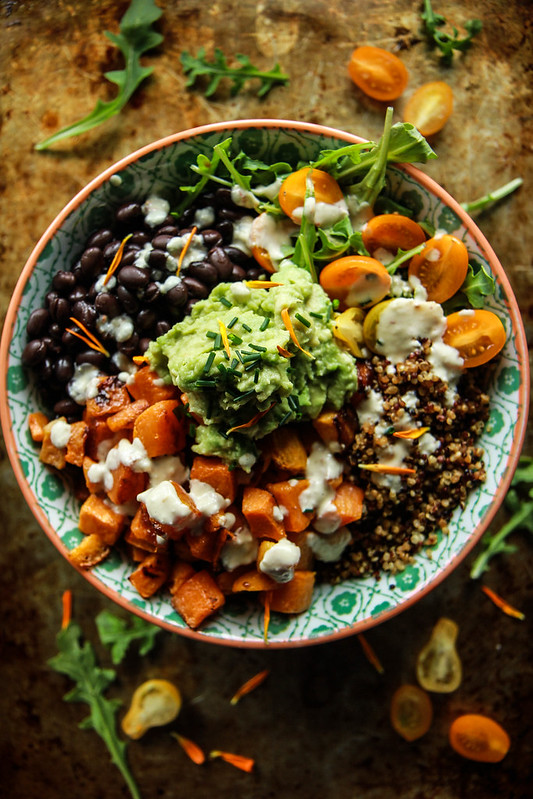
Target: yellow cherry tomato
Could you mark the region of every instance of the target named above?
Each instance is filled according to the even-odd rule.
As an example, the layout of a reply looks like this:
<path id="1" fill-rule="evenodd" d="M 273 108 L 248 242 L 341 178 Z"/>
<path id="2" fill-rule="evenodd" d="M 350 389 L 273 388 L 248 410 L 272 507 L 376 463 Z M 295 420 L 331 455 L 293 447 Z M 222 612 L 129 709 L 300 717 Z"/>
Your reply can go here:
<path id="1" fill-rule="evenodd" d="M 182 701 L 180 692 L 172 683 L 164 679 L 151 679 L 141 684 L 134 692 L 130 707 L 121 722 L 122 729 L 130 738 L 138 739 L 151 727 L 165 725 L 174 720 L 180 712 Z"/>
<path id="2" fill-rule="evenodd" d="M 446 317 L 447 327 L 443 337 L 444 342 L 457 349 L 464 360 L 464 366 L 468 368 L 478 366 L 487 362 L 500 352 L 506 341 L 505 329 L 499 317 L 491 311 L 480 309 L 456 312 Z"/>
<path id="3" fill-rule="evenodd" d="M 418 655 L 416 666 L 417 679 L 422 688 L 428 691 L 440 693 L 450 693 L 458 688 L 462 679 L 462 666 L 455 647 L 458 630 L 457 624 L 449 619 L 442 617 L 433 628 L 430 639 Z"/>
<path id="4" fill-rule="evenodd" d="M 379 247 L 396 254 L 399 249 L 407 251 L 421 244 L 427 239 L 422 227 L 411 219 L 399 214 L 379 214 L 369 220 L 362 230 L 362 239 L 367 250 L 372 256 Z"/>
<path id="5" fill-rule="evenodd" d="M 418 739 L 428 731 L 432 723 L 433 711 L 431 701 L 427 693 L 415 685 L 406 684 L 399 687 L 394 694 L 391 701 L 390 716 L 391 723 L 396 732 L 406 740 L 411 741 Z"/>
<path id="6" fill-rule="evenodd" d="M 452 747 L 462 757 L 479 762 L 495 763 L 503 760 L 510 748 L 510 739 L 508 734 L 497 722 L 486 716 L 479 714 L 465 714 L 455 719 L 450 728 L 449 735 L 449 740 Z"/>
<path id="7" fill-rule="evenodd" d="M 464 243 L 452 235 L 445 234 L 439 237 L 434 237 L 428 240 L 423 250 L 412 258 L 409 264 L 408 275 L 417 277 L 426 290 L 428 301 L 433 301 L 441 303 L 453 296 L 460 288 L 466 277 L 468 269 L 468 252 Z"/>
<path id="8" fill-rule="evenodd" d="M 382 313 L 385 309 L 393 300 L 384 300 L 371 308 L 365 317 L 363 325 L 363 337 L 365 345 L 373 352 L 377 352 L 377 331 L 380 318 Z"/>
<path id="9" fill-rule="evenodd" d="M 297 224 L 301 223 L 303 208 L 307 191 L 307 180 L 312 181 L 315 201 L 327 204 L 333 204 L 343 199 L 343 193 L 338 183 L 330 174 L 321 170 L 305 167 L 289 175 L 282 183 L 279 193 L 279 202 L 282 210 Z"/>
<path id="10" fill-rule="evenodd" d="M 406 88 L 409 77 L 407 69 L 401 60 L 394 54 L 384 49 L 372 46 L 360 46 L 353 51 L 348 67 L 349 74 L 353 82 L 366 94 L 370 97 L 382 101 L 389 101 L 398 98 Z"/>
<path id="11" fill-rule="evenodd" d="M 423 136 L 430 136 L 442 129 L 453 111 L 453 92 L 449 85 L 441 81 L 426 83 L 416 90 L 405 106 L 403 117 L 404 122 L 413 124 Z"/>
<path id="12" fill-rule="evenodd" d="M 391 284 L 391 277 L 381 262 L 367 256 L 346 256 L 332 262 L 325 267 L 320 274 L 320 284 L 331 299 L 338 299 L 343 308 L 358 306 L 363 308 L 371 306 L 383 299 L 389 292 Z"/>

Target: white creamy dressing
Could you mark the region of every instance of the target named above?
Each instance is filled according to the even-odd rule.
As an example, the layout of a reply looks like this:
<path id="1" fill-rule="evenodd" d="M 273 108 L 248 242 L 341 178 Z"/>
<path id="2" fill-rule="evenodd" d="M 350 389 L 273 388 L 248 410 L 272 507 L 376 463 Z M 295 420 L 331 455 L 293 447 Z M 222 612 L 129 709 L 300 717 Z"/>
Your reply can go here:
<path id="1" fill-rule="evenodd" d="M 259 564 L 259 570 L 279 583 L 286 583 L 291 581 L 294 576 L 294 569 L 300 560 L 301 554 L 300 548 L 287 538 L 283 538 L 267 549 Z"/>
<path id="2" fill-rule="evenodd" d="M 170 262 L 170 267 L 174 272 L 180 255 L 190 238 L 190 242 L 183 258 L 181 268 L 186 269 L 193 261 L 201 261 L 205 259 L 208 251 L 204 244 L 202 235 L 198 234 L 194 234 L 191 239 L 190 233 L 186 233 L 172 238 L 167 242 L 166 249 L 171 256 L 174 256 L 174 260 Z M 169 259 L 167 259 L 167 269 L 169 269 Z"/>
<path id="3" fill-rule="evenodd" d="M 260 203 L 260 202 L 252 191 L 243 188 L 237 184 L 234 184 L 231 189 L 231 199 L 234 204 L 238 206 L 251 209 L 256 208 Z"/>
<path id="4" fill-rule="evenodd" d="M 285 179 L 281 177 L 277 177 L 274 181 L 267 185 L 254 187 L 255 194 L 260 196 L 265 197 L 270 200 L 274 200 L 278 195 L 284 180 Z"/>
<path id="5" fill-rule="evenodd" d="M 142 210 L 145 217 L 146 224 L 150 227 L 156 227 L 164 222 L 170 211 L 170 206 L 168 201 L 155 195 L 150 195 L 142 206 Z"/>
<path id="6" fill-rule="evenodd" d="M 323 562 L 335 562 L 339 560 L 344 550 L 352 540 L 352 536 L 346 527 L 341 527 L 329 535 L 325 535 L 314 532 L 308 533 L 306 540 L 313 553 L 317 559 Z"/>
<path id="7" fill-rule="evenodd" d="M 189 469 L 184 465 L 179 456 L 167 455 L 152 459 L 152 466 L 149 473 L 150 479 L 150 488 L 163 481 L 167 481 L 171 480 L 181 485 L 189 478 Z"/>
<path id="8" fill-rule="evenodd" d="M 256 561 L 258 550 L 258 541 L 251 533 L 247 526 L 241 526 L 233 534 L 232 538 L 227 541 L 222 548 L 220 555 L 220 559 L 225 570 L 232 571 L 240 566 L 249 564 Z"/>
<path id="9" fill-rule="evenodd" d="M 145 504 L 146 509 L 150 517 L 160 524 L 171 525 L 182 519 L 190 515 L 190 510 L 189 506 L 181 501 L 177 494 L 172 482 L 166 480 L 153 487 L 137 495 L 137 500 Z"/>
<path id="10" fill-rule="evenodd" d="M 173 288 L 181 284 L 182 280 L 181 276 L 173 274 L 167 277 L 163 282 L 156 281 L 156 284 L 162 294 L 166 294 Z"/>
<path id="11" fill-rule="evenodd" d="M 152 461 L 148 456 L 142 442 L 136 437 L 132 442 L 124 438 L 108 450 L 104 458 L 98 462 L 93 464 L 89 467 L 87 475 L 90 483 L 102 483 L 106 491 L 112 490 L 114 480 L 113 473 L 121 464 L 129 467 L 135 472 L 150 472 L 152 465 Z"/>
<path id="12" fill-rule="evenodd" d="M 333 203 L 328 203 L 321 201 L 317 201 L 313 195 L 305 198 L 304 205 L 296 208 L 292 213 L 292 218 L 300 223 L 304 215 L 310 221 L 317 226 L 328 226 L 333 225 L 348 215 L 348 209 L 346 202 L 343 198 Z"/>
<path id="13" fill-rule="evenodd" d="M 53 445 L 59 449 L 65 448 L 68 444 L 71 433 L 71 425 L 63 419 L 59 418 L 52 422 L 50 429 L 50 440 Z"/>
<path id="14" fill-rule="evenodd" d="M 373 389 L 370 389 L 365 398 L 357 406 L 357 416 L 362 427 L 366 423 L 373 424 L 382 417 L 384 409 L 384 399 L 382 395 Z"/>
<path id="15" fill-rule="evenodd" d="M 263 250 L 267 253 L 272 264 L 276 269 L 285 257 L 287 250 L 292 247 L 291 235 L 296 235 L 298 231 L 298 227 L 289 219 L 278 219 L 271 214 L 263 213 L 254 219 L 250 232 L 250 246 L 256 248 Z"/>
<path id="16" fill-rule="evenodd" d="M 254 217 L 245 215 L 233 222 L 233 233 L 231 245 L 239 249 L 247 255 L 251 255 L 250 240 L 251 231 Z"/>
<path id="17" fill-rule="evenodd" d="M 354 231 L 362 231 L 364 227 L 367 223 L 374 215 L 372 207 L 367 203 L 361 203 L 355 195 L 349 193 L 345 195 L 345 201 L 347 206 L 350 219 Z"/>
<path id="18" fill-rule="evenodd" d="M 232 283 L 230 287 L 230 292 L 233 300 L 237 302 L 249 300 L 248 299 L 251 295 L 251 291 L 245 283 L 241 281 L 237 281 L 239 282 Z"/>
<path id="19" fill-rule="evenodd" d="M 245 453 L 240 456 L 238 460 L 239 466 L 246 471 L 249 471 L 255 463 L 257 459 L 253 453 Z"/>
<path id="20" fill-rule="evenodd" d="M 204 516 L 209 517 L 214 515 L 226 507 L 230 504 L 230 500 L 224 497 L 220 494 L 209 484 L 196 479 L 190 479 L 189 494 L 197 508 Z"/>
<path id="21" fill-rule="evenodd" d="M 96 293 L 107 292 L 115 288 L 117 281 L 116 277 L 113 275 L 106 280 L 107 272 L 99 276 L 94 285 L 94 289 Z"/>
<path id="22" fill-rule="evenodd" d="M 194 216 L 194 220 L 193 224 L 199 229 L 204 229 L 210 227 L 214 223 L 215 219 L 215 214 L 214 209 L 210 206 L 205 207 L 197 209 Z"/>
<path id="23" fill-rule="evenodd" d="M 313 526 L 320 532 L 329 534 L 340 527 L 340 519 L 334 502 L 335 492 L 328 483 L 329 480 L 335 480 L 343 474 L 343 464 L 335 458 L 329 449 L 320 442 L 315 442 L 307 459 L 306 472 L 306 478 L 309 482 L 309 486 L 300 493 L 299 500 L 301 511 L 317 511 Z"/>
<path id="24" fill-rule="evenodd" d="M 151 242 L 146 242 L 140 251 L 138 251 L 134 259 L 133 265 L 139 268 L 149 268 L 148 260 L 149 256 L 153 249 L 153 246 Z"/>
<path id="25" fill-rule="evenodd" d="M 134 329 L 134 325 L 132 320 L 128 315 L 122 314 L 111 319 L 104 314 L 97 317 L 96 324 L 96 328 L 101 335 L 107 335 L 111 336 L 118 342 L 122 342 L 127 341 L 133 335 Z"/>
<path id="26" fill-rule="evenodd" d="M 68 385 L 68 394 L 77 404 L 84 405 L 90 399 L 97 396 L 99 382 L 103 374 L 93 364 L 84 363 L 75 366 L 74 374 Z"/>

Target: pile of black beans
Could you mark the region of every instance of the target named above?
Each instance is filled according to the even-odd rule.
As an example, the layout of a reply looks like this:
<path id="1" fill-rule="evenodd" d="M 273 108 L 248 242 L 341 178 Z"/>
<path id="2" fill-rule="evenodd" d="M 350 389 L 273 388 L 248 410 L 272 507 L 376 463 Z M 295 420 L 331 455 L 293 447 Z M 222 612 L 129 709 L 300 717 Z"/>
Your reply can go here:
<path id="1" fill-rule="evenodd" d="M 116 374 L 121 370 L 113 356 L 118 352 L 130 358 L 144 353 L 150 341 L 163 334 L 190 312 L 195 303 L 207 297 L 216 283 L 255 279 L 265 273 L 255 260 L 232 244 L 234 222 L 249 211 L 233 204 L 229 189 L 221 188 L 213 192 L 205 193 L 177 220 L 171 214 L 155 229 L 146 225 L 141 202 L 127 202 L 117 209 L 109 225 L 91 235 L 82 254 L 69 271 L 59 270 L 54 277 L 43 307 L 32 311 L 27 324 L 27 343 L 22 354 L 22 362 L 34 374 L 43 403 L 58 416 L 65 416 L 70 423 L 80 418 L 83 408 L 69 396 L 67 387 L 77 364 L 90 363 L 106 374 Z M 212 207 L 215 219 L 209 228 L 197 230 L 208 253 L 204 260 L 191 262 L 181 273 L 182 281 L 168 292 L 162 294 L 157 284 L 168 276 L 166 245 L 171 238 L 191 232 L 196 210 Z M 102 314 L 111 319 L 120 315 L 130 316 L 135 331 L 127 341 L 117 342 L 114 337 L 97 332 L 96 321 Z M 107 271 L 124 238 L 129 234 L 117 272 L 115 288 L 97 292 L 96 281 Z M 68 328 L 79 330 L 71 319 L 79 320 L 100 341 L 111 357 L 89 347 L 78 337 L 68 332 Z M 138 253 L 148 242 L 152 245 L 145 269 L 134 265 Z"/>

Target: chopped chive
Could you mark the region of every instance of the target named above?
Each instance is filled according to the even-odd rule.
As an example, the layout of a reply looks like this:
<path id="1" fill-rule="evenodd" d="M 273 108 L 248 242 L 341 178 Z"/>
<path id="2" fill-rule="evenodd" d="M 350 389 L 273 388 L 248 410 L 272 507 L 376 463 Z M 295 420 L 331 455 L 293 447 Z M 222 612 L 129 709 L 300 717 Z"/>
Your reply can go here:
<path id="1" fill-rule="evenodd" d="M 219 300 L 225 307 L 230 308 L 232 307 L 232 303 L 224 297 L 218 297 Z"/>
<path id="2" fill-rule="evenodd" d="M 251 333 L 252 332 L 252 328 L 247 325 L 244 322 L 242 325 L 243 327 L 246 331 Z"/>
<path id="3" fill-rule="evenodd" d="M 257 384 L 260 376 L 260 371 L 261 370 L 257 369 L 256 370 L 254 373 L 254 383 Z"/>
<path id="4" fill-rule="evenodd" d="M 254 350 L 258 352 L 266 352 L 267 350 L 267 348 L 262 346 L 253 344 L 249 344 L 249 347 Z"/>
<path id="5" fill-rule="evenodd" d="M 243 357 L 240 351 L 239 350 L 235 350 L 236 354 L 240 362 L 243 363 Z"/>
<path id="6" fill-rule="evenodd" d="M 235 399 L 239 397 L 241 393 L 239 389 L 231 385 L 229 385 L 224 389 Z"/>
<path id="7" fill-rule="evenodd" d="M 222 337 L 220 333 L 216 333 L 213 345 L 214 349 L 220 349 L 222 346 Z"/>
<path id="8" fill-rule="evenodd" d="M 255 395 L 255 389 L 252 389 L 248 391 L 241 394 L 235 398 L 237 402 L 238 401 L 246 400 Z"/>
<path id="9" fill-rule="evenodd" d="M 223 438 L 227 439 L 229 438 L 228 436 L 222 429 L 218 428 L 218 432 Z"/>
<path id="10" fill-rule="evenodd" d="M 291 417 L 292 413 L 291 411 L 288 411 L 282 418 L 279 423 L 279 427 L 280 426 L 284 425 L 287 420 Z"/>
<path id="11" fill-rule="evenodd" d="M 230 357 L 226 351 L 224 349 L 223 354 L 224 356 L 227 361 L 231 360 L 230 359 Z"/>
<path id="12" fill-rule="evenodd" d="M 251 371 L 253 369 L 257 368 L 258 363 L 260 363 L 260 361 L 256 360 L 255 361 L 251 361 L 249 364 L 248 362 L 244 368 L 244 371 L 247 372 Z"/>
<path id="13" fill-rule="evenodd" d="M 206 332 L 206 337 L 213 339 L 215 339 L 217 335 L 218 334 L 214 331 L 210 331 L 210 330 Z"/>
<path id="14" fill-rule="evenodd" d="M 328 305 L 326 313 L 326 320 L 328 323 L 331 319 L 331 317 L 332 309 L 330 305 Z"/>
<path id="15" fill-rule="evenodd" d="M 321 319 L 323 318 L 322 314 L 311 311 L 310 310 L 309 315 L 317 319 Z"/>
<path id="16" fill-rule="evenodd" d="M 243 339 L 236 335 L 237 334 L 229 333 L 228 335 L 228 339 L 233 343 L 238 345 L 243 343 Z"/>
<path id="17" fill-rule="evenodd" d="M 234 357 L 231 362 L 230 367 L 230 368 L 234 369 L 238 366 L 239 362 L 239 360 L 238 359 Z"/>
<path id="18" fill-rule="evenodd" d="M 256 362 L 260 361 L 260 354 L 251 353 L 242 356 L 242 363 Z"/>
<path id="19" fill-rule="evenodd" d="M 308 319 L 307 319 L 300 314 L 299 313 L 295 313 L 295 318 L 299 321 L 305 326 L 309 328 L 311 324 Z"/>
<path id="20" fill-rule="evenodd" d="M 237 322 L 238 321 L 238 317 L 236 315 L 230 322 L 227 326 L 227 329 L 231 329 Z"/>
<path id="21" fill-rule="evenodd" d="M 238 377 L 242 376 L 242 372 L 234 368 L 231 368 L 231 367 L 227 369 L 227 372 L 233 375 Z"/>
<path id="22" fill-rule="evenodd" d="M 294 395 L 289 395 L 287 398 L 288 404 L 292 411 L 296 413 L 299 409 L 299 403 Z"/>
<path id="23" fill-rule="evenodd" d="M 217 367 L 222 374 L 226 373 L 227 369 L 225 365 L 221 362 L 217 364 Z"/>
<path id="24" fill-rule="evenodd" d="M 188 433 L 189 437 L 194 438 L 195 436 L 196 430 L 196 426 L 195 424 L 191 422 L 189 425 Z"/>
<path id="25" fill-rule="evenodd" d="M 212 351 L 211 351 L 208 356 L 202 371 L 205 373 L 208 373 L 212 367 L 216 352 Z"/>
<path id="26" fill-rule="evenodd" d="M 267 327 L 268 327 L 270 322 L 270 318 L 268 317 L 264 317 L 263 321 L 260 326 L 259 330 L 261 331 L 265 331 Z"/>
<path id="27" fill-rule="evenodd" d="M 216 382 L 212 379 L 198 379 L 195 384 L 195 387 L 200 388 L 215 388 L 216 386 Z"/>

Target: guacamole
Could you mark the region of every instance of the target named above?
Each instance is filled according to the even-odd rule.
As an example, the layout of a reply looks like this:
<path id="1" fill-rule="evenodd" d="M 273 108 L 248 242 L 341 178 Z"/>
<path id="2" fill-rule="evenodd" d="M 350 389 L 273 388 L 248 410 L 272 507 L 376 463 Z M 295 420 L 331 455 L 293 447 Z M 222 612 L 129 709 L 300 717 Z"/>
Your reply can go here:
<path id="1" fill-rule="evenodd" d="M 204 423 L 196 427 L 196 442 L 192 449 L 201 454 L 218 456 L 249 470 L 258 454 L 254 442 L 286 423 L 314 419 L 324 407 L 339 409 L 357 387 L 356 366 L 352 356 L 340 348 L 333 336 L 331 323 L 332 307 L 330 299 L 307 271 L 286 261 L 272 277 L 272 286 L 259 289 L 257 282 L 222 283 L 216 286 L 208 298 L 195 304 L 190 315 L 152 343 L 146 353 L 152 367 L 168 382 L 172 382 L 187 394 L 191 413 L 200 416 Z"/>

